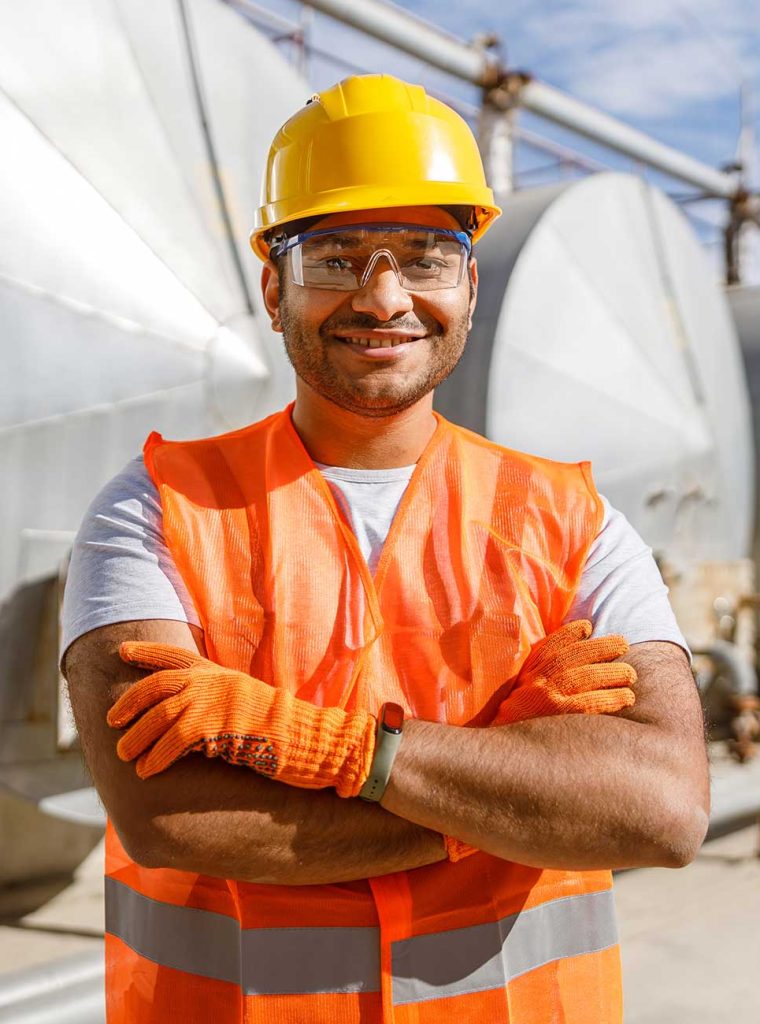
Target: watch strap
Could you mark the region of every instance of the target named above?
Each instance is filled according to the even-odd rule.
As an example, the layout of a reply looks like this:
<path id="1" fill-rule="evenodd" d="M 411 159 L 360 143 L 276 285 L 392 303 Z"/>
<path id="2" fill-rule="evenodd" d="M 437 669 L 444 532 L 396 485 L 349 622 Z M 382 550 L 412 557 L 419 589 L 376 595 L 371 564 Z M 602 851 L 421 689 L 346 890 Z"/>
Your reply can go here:
<path id="1" fill-rule="evenodd" d="M 384 727 L 384 705 L 378 717 L 375 751 L 368 776 L 358 795 L 363 799 L 372 802 L 377 802 L 382 798 L 388 783 L 395 758 L 397 752 L 403 736 L 402 728 L 395 730 L 390 730 Z M 402 710 L 394 705 L 399 712 Z"/>

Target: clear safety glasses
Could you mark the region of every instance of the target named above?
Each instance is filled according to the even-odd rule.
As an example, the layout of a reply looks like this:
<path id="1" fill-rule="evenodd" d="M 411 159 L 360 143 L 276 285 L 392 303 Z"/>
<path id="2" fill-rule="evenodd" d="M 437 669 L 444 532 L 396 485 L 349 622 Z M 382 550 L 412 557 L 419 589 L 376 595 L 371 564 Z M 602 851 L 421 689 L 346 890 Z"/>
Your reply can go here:
<path id="1" fill-rule="evenodd" d="M 419 292 L 456 287 L 461 283 L 472 247 L 470 237 L 466 232 L 415 225 L 375 223 L 350 225 L 307 231 L 272 245 L 271 254 L 277 258 L 288 252 L 293 282 L 304 287 L 341 291 L 357 290 L 366 284 L 381 259 L 385 258 L 394 271 L 401 287 L 409 291 Z"/>

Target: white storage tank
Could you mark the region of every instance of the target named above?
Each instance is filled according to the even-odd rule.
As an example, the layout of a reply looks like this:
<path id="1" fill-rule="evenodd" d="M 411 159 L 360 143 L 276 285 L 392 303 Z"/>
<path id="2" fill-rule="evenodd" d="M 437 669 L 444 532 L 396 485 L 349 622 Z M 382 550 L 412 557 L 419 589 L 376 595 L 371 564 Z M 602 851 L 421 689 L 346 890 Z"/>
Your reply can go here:
<path id="1" fill-rule="evenodd" d="M 738 286 L 727 289 L 726 294 L 738 335 L 744 362 L 753 416 L 756 479 L 760 466 L 760 286 Z M 760 565 L 760 518 L 755 510 L 754 553 L 756 565 Z"/>
<path id="2" fill-rule="evenodd" d="M 463 362 L 438 396 L 440 410 L 507 446 L 566 461 L 591 459 L 598 488 L 629 518 L 656 552 L 674 564 L 743 558 L 749 551 L 754 505 L 752 435 L 746 383 L 735 329 L 722 289 L 685 217 L 663 193 L 636 176 L 604 172 L 573 183 L 518 193 L 504 200 L 504 213 L 477 248 L 480 283 L 476 324 Z"/>
<path id="3" fill-rule="evenodd" d="M 260 263 L 249 250 L 247 241 L 269 143 L 280 124 L 309 97 L 310 89 L 272 45 L 229 6 L 214 0 L 72 0 L 66 4 L 41 0 L 33 4 L 0 4 L 0 238 L 0 353 L 4 367 L 0 387 L 0 473 L 5 487 L 0 520 L 0 603 L 19 584 L 54 572 L 92 495 L 139 450 L 151 428 L 177 438 L 217 433 L 257 419 L 289 401 L 293 386 L 279 337 L 273 334 L 259 298 Z"/>
<path id="4" fill-rule="evenodd" d="M 260 264 L 247 245 L 268 147 L 278 127 L 311 95 L 307 85 L 271 44 L 229 6 L 215 0 L 40 0 L 0 4 L 0 356 L 0 480 L 0 807 L 0 886 L 64 873 L 80 862 L 101 831 L 50 818 L 34 806 L 50 795 L 83 789 L 87 784 L 57 672 L 58 571 L 88 503 L 99 488 L 137 453 L 150 430 L 157 429 L 174 438 L 208 435 L 243 425 L 281 407 L 292 397 L 293 383 L 279 336 L 273 333 L 259 297 Z"/>

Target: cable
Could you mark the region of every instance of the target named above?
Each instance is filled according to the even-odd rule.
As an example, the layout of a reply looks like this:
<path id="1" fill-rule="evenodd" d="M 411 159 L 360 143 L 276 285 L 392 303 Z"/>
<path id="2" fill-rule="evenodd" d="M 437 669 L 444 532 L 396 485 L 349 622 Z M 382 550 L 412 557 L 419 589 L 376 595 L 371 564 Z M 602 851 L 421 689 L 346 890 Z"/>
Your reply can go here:
<path id="1" fill-rule="evenodd" d="M 202 132 L 209 162 L 214 189 L 216 194 L 232 261 L 239 281 L 245 306 L 248 313 L 253 315 L 254 310 L 243 267 L 235 240 L 235 235 L 221 179 L 215 147 L 211 136 L 207 113 L 199 76 L 196 51 L 187 12 L 185 0 L 177 0 L 181 20 L 186 43 L 190 73 Z"/>

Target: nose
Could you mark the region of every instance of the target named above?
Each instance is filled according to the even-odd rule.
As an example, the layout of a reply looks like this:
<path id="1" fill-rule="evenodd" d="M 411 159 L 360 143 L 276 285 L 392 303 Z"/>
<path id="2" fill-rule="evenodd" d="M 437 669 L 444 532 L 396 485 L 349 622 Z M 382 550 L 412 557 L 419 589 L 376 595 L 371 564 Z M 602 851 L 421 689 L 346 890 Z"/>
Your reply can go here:
<path id="1" fill-rule="evenodd" d="M 399 283 L 396 271 L 388 258 L 381 256 L 374 263 L 368 278 L 362 287 L 355 292 L 352 298 L 353 311 L 367 313 L 384 322 L 388 321 L 398 314 L 409 312 L 414 308 L 412 297 Z"/>

